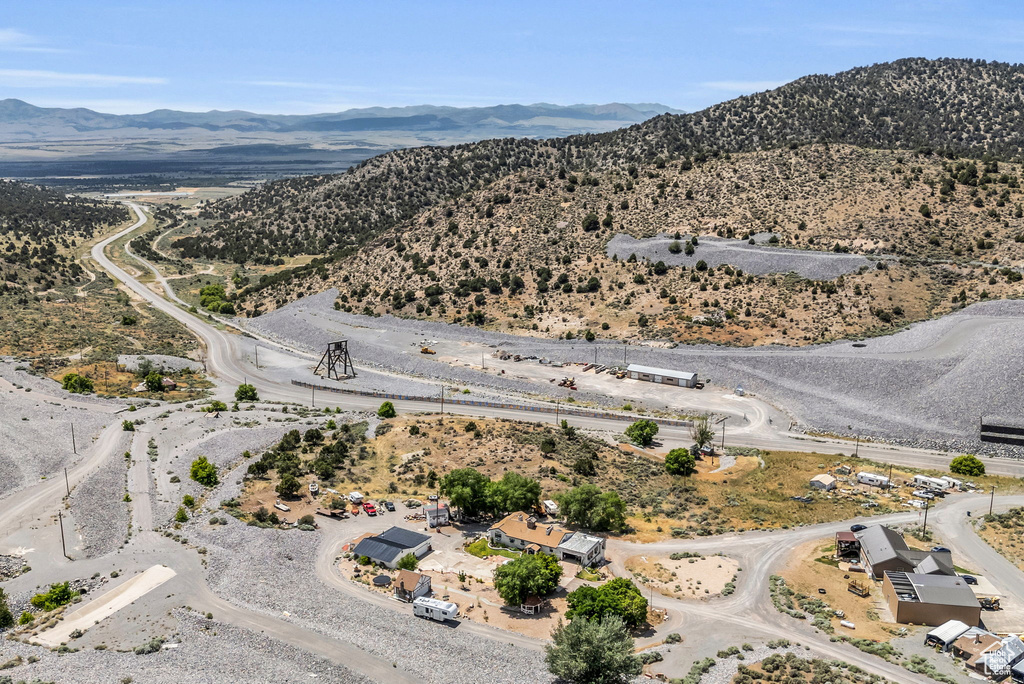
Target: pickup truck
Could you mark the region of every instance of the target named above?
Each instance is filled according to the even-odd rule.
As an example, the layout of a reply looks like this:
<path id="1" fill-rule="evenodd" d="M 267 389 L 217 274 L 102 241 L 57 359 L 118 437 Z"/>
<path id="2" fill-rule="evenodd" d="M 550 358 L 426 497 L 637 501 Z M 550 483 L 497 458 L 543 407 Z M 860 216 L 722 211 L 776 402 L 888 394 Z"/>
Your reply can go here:
<path id="1" fill-rule="evenodd" d="M 375 507 L 372 503 L 367 502 L 363 504 L 363 508 L 367 515 L 372 517 L 377 515 L 377 511 Z"/>

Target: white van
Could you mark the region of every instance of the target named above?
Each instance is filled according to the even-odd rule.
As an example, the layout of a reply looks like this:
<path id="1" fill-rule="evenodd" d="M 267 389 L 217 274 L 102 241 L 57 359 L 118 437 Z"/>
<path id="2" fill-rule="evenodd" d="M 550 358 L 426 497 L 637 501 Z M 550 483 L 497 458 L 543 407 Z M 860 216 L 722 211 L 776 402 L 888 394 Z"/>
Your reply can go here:
<path id="1" fill-rule="evenodd" d="M 413 600 L 413 610 L 414 616 L 421 617 L 441 622 L 455 618 L 458 613 L 458 607 L 455 603 L 447 602 L 432 598 L 420 597 Z"/>

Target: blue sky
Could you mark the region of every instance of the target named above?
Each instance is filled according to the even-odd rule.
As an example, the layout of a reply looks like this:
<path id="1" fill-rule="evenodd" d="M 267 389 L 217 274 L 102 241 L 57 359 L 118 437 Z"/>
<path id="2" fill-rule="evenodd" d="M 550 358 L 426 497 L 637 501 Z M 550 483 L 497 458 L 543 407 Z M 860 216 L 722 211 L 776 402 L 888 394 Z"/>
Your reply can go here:
<path id="1" fill-rule="evenodd" d="M 647 2 L 643 1 L 521 2 L 422 0 L 418 2 L 218 1 L 135 2 L 7 0 L 0 16 L 0 98 L 14 97 L 44 106 L 83 106 L 116 113 L 136 113 L 163 107 L 191 110 L 244 109 L 267 113 L 313 113 L 357 107 L 426 104 L 477 106 L 503 103 L 656 102 L 691 111 L 750 92 L 771 88 L 809 73 L 828 73 L 904 57 L 968 57 L 1017 63 L 1024 52 L 1024 8 L 1017 2 L 797 2 Z"/>

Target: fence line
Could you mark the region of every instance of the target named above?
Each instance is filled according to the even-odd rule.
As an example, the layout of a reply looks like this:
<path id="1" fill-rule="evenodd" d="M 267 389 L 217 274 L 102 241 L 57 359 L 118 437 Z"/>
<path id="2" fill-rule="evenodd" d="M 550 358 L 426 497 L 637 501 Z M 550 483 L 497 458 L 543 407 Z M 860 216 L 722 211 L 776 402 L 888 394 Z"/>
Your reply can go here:
<path id="1" fill-rule="evenodd" d="M 564 407 L 560 405 L 556 408 L 552 406 L 517 404 L 455 398 L 446 399 L 445 403 L 458 405 L 484 407 L 583 417 L 617 420 L 631 422 L 638 419 L 638 417 L 623 414 Z M 319 391 L 394 400 L 414 401 L 441 404 L 441 398 L 436 396 L 406 395 L 336 387 L 311 383 L 292 379 L 291 384 Z M 653 421 L 662 425 L 684 427 L 691 425 L 690 421 L 652 417 L 648 417 Z"/>

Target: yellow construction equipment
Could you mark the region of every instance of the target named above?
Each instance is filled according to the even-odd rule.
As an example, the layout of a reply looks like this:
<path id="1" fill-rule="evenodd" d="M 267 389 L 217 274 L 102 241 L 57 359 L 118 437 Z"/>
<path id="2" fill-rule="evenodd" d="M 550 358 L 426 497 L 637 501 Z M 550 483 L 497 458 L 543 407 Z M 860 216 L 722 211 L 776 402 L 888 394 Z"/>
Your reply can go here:
<path id="1" fill-rule="evenodd" d="M 436 354 L 436 351 L 428 347 L 421 347 L 420 353 L 423 354 L 433 355 Z"/>
<path id="2" fill-rule="evenodd" d="M 983 610 L 996 611 L 1001 610 L 1000 599 L 996 597 L 978 597 L 979 602 Z"/>

